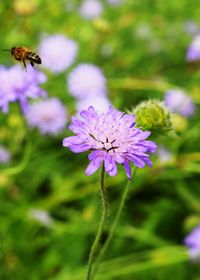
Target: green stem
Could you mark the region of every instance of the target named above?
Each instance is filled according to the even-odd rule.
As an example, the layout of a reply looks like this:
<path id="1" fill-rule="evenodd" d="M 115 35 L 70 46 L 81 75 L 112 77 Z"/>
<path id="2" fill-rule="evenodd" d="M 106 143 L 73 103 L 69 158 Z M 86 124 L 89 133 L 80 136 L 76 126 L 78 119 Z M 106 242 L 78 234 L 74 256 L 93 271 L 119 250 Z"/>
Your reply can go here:
<path id="1" fill-rule="evenodd" d="M 107 205 L 105 193 L 104 184 L 104 174 L 105 176 L 104 163 L 102 166 L 100 184 L 100 191 L 102 202 L 103 211 L 102 209 L 102 215 L 97 233 L 97 234 L 92 246 L 89 257 L 88 268 L 86 280 L 91 280 L 92 275 L 92 271 L 93 265 L 95 261 L 97 253 L 98 253 L 100 240 L 101 240 L 107 215 Z"/>
<path id="2" fill-rule="evenodd" d="M 99 265 L 110 243 L 112 239 L 116 229 L 118 223 L 124 206 L 127 196 L 129 189 L 129 188 L 131 181 L 129 180 L 126 185 L 123 191 L 122 195 L 118 209 L 118 210 L 113 223 L 106 241 L 105 242 L 98 256 L 97 255 L 96 264 L 94 268 L 93 273 L 93 274 L 96 273 L 99 267 Z M 137 168 L 135 168 L 132 179 L 134 179 L 136 172 Z"/>
<path id="3" fill-rule="evenodd" d="M 21 173 L 27 166 L 30 159 L 31 151 L 31 144 L 29 141 L 26 145 L 22 161 L 16 166 L 4 169 L 1 170 L 2 173 L 6 175 L 15 175 Z"/>

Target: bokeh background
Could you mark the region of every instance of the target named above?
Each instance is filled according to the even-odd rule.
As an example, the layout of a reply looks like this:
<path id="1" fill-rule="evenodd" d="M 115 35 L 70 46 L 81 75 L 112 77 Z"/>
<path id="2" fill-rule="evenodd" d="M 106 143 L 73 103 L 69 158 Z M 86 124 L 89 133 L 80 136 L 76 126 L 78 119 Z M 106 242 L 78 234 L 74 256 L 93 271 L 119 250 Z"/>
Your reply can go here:
<path id="1" fill-rule="evenodd" d="M 62 139 L 70 134 L 67 128 L 72 115 L 76 115 L 79 109 L 92 105 L 103 111 L 110 104 L 122 111 L 130 110 L 145 100 L 156 99 L 164 102 L 166 92 L 173 89 L 178 89 L 184 92 L 195 105 L 195 110 L 190 116 L 182 114 L 179 109 L 173 117 L 174 135 L 153 134 L 152 138 L 159 146 L 158 152 L 152 157 L 153 167 L 138 170 L 132 183 L 126 204 L 116 232 L 97 277 L 104 280 L 165 279 L 176 276 L 176 280 L 190 279 L 199 280 L 200 271 L 198 262 L 192 261 L 188 250 L 184 243 L 184 239 L 200 222 L 200 193 L 199 184 L 200 174 L 199 113 L 198 106 L 200 102 L 200 44 L 196 43 L 197 48 L 193 58 L 188 57 L 189 48 L 200 33 L 200 7 L 195 0 L 170 0 L 166 1 L 130 0 L 81 1 L 65 0 L 56 1 L 44 0 L 5 0 L 0 2 L 0 49 L 9 49 L 14 46 L 26 46 L 39 53 L 44 63 L 35 70 L 22 70 L 24 77 L 41 75 L 42 82 L 38 85 L 47 95 L 46 99 L 57 100 L 57 105 L 47 103 L 46 107 L 32 108 L 26 116 L 20 108 L 19 102 L 10 102 L 7 113 L 0 111 L 0 279 L 13 280 L 41 280 L 45 279 L 60 280 L 84 279 L 89 252 L 100 218 L 101 204 L 98 191 L 99 185 L 99 172 L 87 178 L 84 171 L 88 163 L 87 154 L 74 154 L 62 146 Z M 123 168 L 119 168 L 119 173 L 114 177 L 106 176 L 107 195 L 109 202 L 109 214 L 106 231 L 109 229 L 119 204 L 120 195 L 127 181 Z M 10 84 L 8 69 L 19 67 L 9 52 L 0 51 L 0 100 L 5 87 L 5 80 Z M 45 120 L 40 114 L 43 110 L 60 116 L 61 120 L 53 132 L 39 125 Z M 80 64 L 93 65 L 97 72 L 88 98 L 80 90 L 88 87 L 89 81 L 94 78 L 87 68 L 78 74 L 74 72 Z M 38 98 L 29 98 L 28 102 L 31 107 L 44 99 L 39 94 Z M 99 84 L 101 91 L 92 95 Z M 18 85 L 20 78 L 16 78 L 13 83 Z M 3 72 L 8 74 L 3 82 Z M 75 76 L 75 81 L 69 79 Z"/>

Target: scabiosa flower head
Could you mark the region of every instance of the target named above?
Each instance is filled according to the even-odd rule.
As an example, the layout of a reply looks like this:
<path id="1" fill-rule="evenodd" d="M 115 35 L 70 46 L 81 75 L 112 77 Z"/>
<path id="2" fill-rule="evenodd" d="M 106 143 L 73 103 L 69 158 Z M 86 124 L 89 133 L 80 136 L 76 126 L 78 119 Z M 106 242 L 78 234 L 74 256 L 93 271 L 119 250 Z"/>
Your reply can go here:
<path id="1" fill-rule="evenodd" d="M 77 111 L 79 113 L 84 109 L 89 107 L 90 105 L 94 107 L 95 110 L 99 113 L 101 113 L 106 112 L 111 104 L 107 97 L 105 96 L 95 96 L 87 99 L 79 100 L 76 105 Z"/>
<path id="2" fill-rule="evenodd" d="M 80 64 L 72 71 L 68 77 L 68 87 L 71 94 L 75 97 L 79 99 L 91 98 L 92 97 L 96 95 L 97 96 L 101 96 L 106 94 L 106 80 L 102 72 L 97 66 L 90 64 Z"/>
<path id="3" fill-rule="evenodd" d="M 193 61 L 200 60 L 200 35 L 196 35 L 198 36 L 195 36 L 192 42 L 188 48 L 187 53 L 187 55 L 186 56 L 188 61 Z"/>
<path id="4" fill-rule="evenodd" d="M 152 163 L 150 160 L 148 153 L 154 153 L 156 149 L 155 143 L 150 141 L 145 140 L 150 134 L 150 132 L 146 131 L 145 132 L 135 127 L 134 119 L 135 119 L 134 115 L 125 114 L 110 107 L 106 113 L 98 114 L 92 106 L 91 106 L 86 110 L 81 111 L 80 115 L 83 120 L 72 118 L 72 123 L 69 127 L 70 130 L 74 132 L 76 136 L 67 137 L 63 141 L 63 146 L 68 147 L 72 152 L 77 153 L 87 151 L 91 151 L 88 157 L 91 162 L 90 163 L 86 170 L 86 174 L 89 175 L 93 174 L 100 166 L 104 161 L 105 171 L 111 176 L 115 176 L 117 173 L 117 167 L 116 163 L 122 164 L 124 167 L 128 178 L 131 178 L 130 162 L 133 162 L 137 167 L 142 168 L 147 164 L 151 167 Z"/>
<path id="5" fill-rule="evenodd" d="M 189 249 L 189 254 L 191 258 L 191 260 L 196 261 L 200 261 L 200 225 L 199 225 L 185 238 L 184 242 L 185 244 Z"/>
<path id="6" fill-rule="evenodd" d="M 42 134 L 56 135 L 59 133 L 65 128 L 67 122 L 66 109 L 63 105 L 59 100 L 55 98 L 51 98 L 51 99 L 42 100 L 42 101 L 29 105 L 28 109 L 26 113 L 26 117 L 28 124 L 32 127 L 38 127 L 41 133 Z"/>
<path id="7" fill-rule="evenodd" d="M 81 16 L 86 19 L 93 19 L 98 17 L 101 16 L 101 15 L 103 11 L 103 7 L 101 2 L 96 0 L 85 0 L 82 4 L 79 11 Z"/>
<path id="8" fill-rule="evenodd" d="M 8 163 L 9 162 L 11 157 L 10 153 L 5 147 L 1 146 L 0 147 L 0 163 Z"/>
<path id="9" fill-rule="evenodd" d="M 141 127 L 146 130 L 147 129 L 153 131 L 153 130 L 157 130 L 168 131 L 172 129 L 170 116 L 169 112 L 162 102 L 158 100 L 149 100 L 141 103 L 133 109 L 133 113 L 135 114 L 136 122 L 139 127 Z"/>
<path id="10" fill-rule="evenodd" d="M 76 57 L 77 53 L 78 47 L 75 41 L 72 40 L 63 35 L 53 35 L 45 38 L 44 38 L 40 44 L 39 49 L 39 53 L 42 59 L 42 65 L 46 68 L 48 68 L 51 72 L 55 73 L 59 73 L 63 71 L 69 67 L 74 61 Z"/>
<path id="11" fill-rule="evenodd" d="M 41 89 L 39 85 L 46 81 L 46 76 L 42 73 L 34 69 L 28 65 L 26 72 L 19 64 L 10 68 L 1 68 L 0 73 L 1 71 L 0 80 L 1 84 L 0 95 L 0 105 L 5 113 L 8 111 L 8 106 L 9 102 L 19 101 L 23 112 L 25 112 L 28 106 L 27 101 L 28 98 L 32 98 L 45 97 L 47 93 Z"/>
<path id="12" fill-rule="evenodd" d="M 174 113 L 178 113 L 186 117 L 190 117 L 191 116 L 195 113 L 195 106 L 190 96 L 189 96 L 181 90 L 178 90 L 174 89 L 166 92 L 165 97 L 165 105 Z"/>

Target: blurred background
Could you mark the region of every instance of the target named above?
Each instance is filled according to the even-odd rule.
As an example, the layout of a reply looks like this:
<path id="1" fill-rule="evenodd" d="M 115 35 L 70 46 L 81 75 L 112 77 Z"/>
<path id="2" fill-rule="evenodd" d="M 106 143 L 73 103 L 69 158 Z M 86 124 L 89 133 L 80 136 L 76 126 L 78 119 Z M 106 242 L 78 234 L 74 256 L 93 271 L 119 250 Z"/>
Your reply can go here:
<path id="1" fill-rule="evenodd" d="M 200 75 L 200 7 L 195 0 L 180 1 L 176 0 L 161 1 L 137 0 L 63 0 L 57 1 L 43 0 L 5 0 L 0 2 L 0 49 L 10 49 L 15 46 L 24 46 L 30 48 L 41 57 L 43 63 L 32 68 L 27 64 L 27 72 L 7 51 L 0 51 L 0 244 L 0 279 L 13 280 L 41 280 L 45 279 L 60 280 L 84 279 L 89 252 L 99 223 L 101 208 L 99 193 L 99 176 L 98 172 L 88 178 L 84 172 L 88 162 L 87 153 L 75 154 L 62 146 L 62 139 L 70 135 L 67 128 L 72 115 L 77 115 L 79 111 L 92 105 L 100 112 L 104 112 L 111 105 L 122 111 L 131 110 L 143 101 L 155 99 L 164 103 L 170 112 L 174 131 L 173 136 L 163 133 L 152 133 L 152 138 L 158 145 L 158 152 L 152 156 L 153 166 L 138 170 L 131 184 L 129 195 L 117 230 L 96 279 L 108 279 L 122 280 L 167 279 L 175 274 L 176 280 L 190 279 L 199 280 L 200 270 L 198 260 L 184 244 L 185 237 L 200 224 L 200 201 L 199 177 L 200 170 L 199 131 Z M 119 167 L 119 173 L 114 177 L 106 176 L 107 195 L 109 203 L 109 214 L 106 231 L 108 231 L 118 208 L 121 193 L 127 181 L 123 168 Z"/>

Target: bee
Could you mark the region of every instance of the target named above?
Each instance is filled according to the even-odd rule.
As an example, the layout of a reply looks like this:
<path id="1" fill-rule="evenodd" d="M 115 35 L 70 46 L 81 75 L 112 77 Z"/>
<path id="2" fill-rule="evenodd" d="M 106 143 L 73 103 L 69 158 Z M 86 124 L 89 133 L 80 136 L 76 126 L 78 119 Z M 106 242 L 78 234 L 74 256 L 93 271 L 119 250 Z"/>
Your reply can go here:
<path id="1" fill-rule="evenodd" d="M 12 47 L 11 50 L 9 50 L 12 56 L 14 57 L 14 59 L 23 63 L 25 69 L 26 71 L 26 61 L 29 61 L 32 67 L 34 68 L 34 63 L 39 64 L 43 63 L 42 62 L 41 59 L 38 54 L 34 52 L 28 48 L 26 47 L 20 46 L 18 47 Z M 8 51 L 8 50 L 4 50 L 4 51 Z"/>

